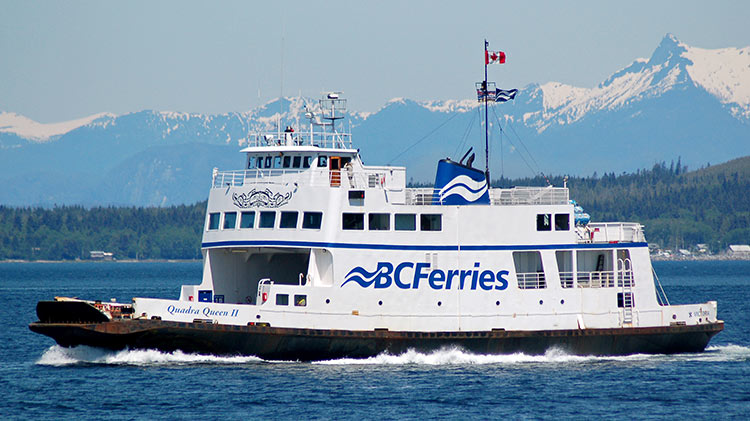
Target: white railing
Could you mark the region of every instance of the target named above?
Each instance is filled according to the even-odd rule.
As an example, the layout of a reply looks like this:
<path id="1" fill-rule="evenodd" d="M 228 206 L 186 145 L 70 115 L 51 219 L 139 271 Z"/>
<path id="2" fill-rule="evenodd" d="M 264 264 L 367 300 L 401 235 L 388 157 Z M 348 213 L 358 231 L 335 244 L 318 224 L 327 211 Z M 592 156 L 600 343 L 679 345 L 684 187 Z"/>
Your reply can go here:
<path id="1" fill-rule="evenodd" d="M 574 272 L 570 271 L 568 272 L 559 272 L 559 275 L 562 289 L 563 288 L 573 288 L 574 284 Z"/>
<path id="2" fill-rule="evenodd" d="M 584 243 L 590 243 L 603 242 L 607 243 L 614 242 L 646 242 L 642 224 L 635 223 L 612 222 L 610 223 L 590 223 L 584 227 L 577 227 L 578 232 L 579 242 Z"/>
<path id="3" fill-rule="evenodd" d="M 314 146 L 322 148 L 335 148 L 352 149 L 352 139 L 350 133 L 338 132 L 328 132 L 308 130 L 289 133 L 280 131 L 274 132 L 256 133 L 249 136 L 248 142 L 248 146 L 253 147 L 282 146 Z"/>
<path id="4" fill-rule="evenodd" d="M 212 183 L 213 188 L 219 188 L 249 186 L 263 184 L 276 184 L 287 185 L 291 183 L 309 186 L 326 186 L 358 189 L 377 188 L 398 188 L 394 179 L 394 173 L 405 171 L 401 169 L 351 171 L 345 170 L 311 169 L 256 169 L 214 172 Z"/>
<path id="5" fill-rule="evenodd" d="M 493 188 L 489 190 L 490 200 L 491 204 L 496 205 L 562 205 L 569 204 L 569 193 L 567 188 L 543 187 L 515 187 L 508 189 Z M 406 190 L 406 204 L 411 205 L 441 205 L 440 197 L 438 189 L 430 188 L 411 188 Z"/>
<path id="6" fill-rule="evenodd" d="M 555 187 L 550 186 L 546 187 L 515 187 L 508 189 L 490 189 L 491 202 L 496 205 L 548 205 L 569 204 L 569 190 L 564 187 Z"/>
<path id="7" fill-rule="evenodd" d="M 578 287 L 585 288 L 596 288 L 615 287 L 615 271 L 578 271 L 576 275 Z"/>
<path id="8" fill-rule="evenodd" d="M 516 276 L 518 283 L 519 289 L 541 289 L 546 288 L 546 282 L 544 273 L 538 272 L 533 272 L 529 273 L 517 273 Z"/>

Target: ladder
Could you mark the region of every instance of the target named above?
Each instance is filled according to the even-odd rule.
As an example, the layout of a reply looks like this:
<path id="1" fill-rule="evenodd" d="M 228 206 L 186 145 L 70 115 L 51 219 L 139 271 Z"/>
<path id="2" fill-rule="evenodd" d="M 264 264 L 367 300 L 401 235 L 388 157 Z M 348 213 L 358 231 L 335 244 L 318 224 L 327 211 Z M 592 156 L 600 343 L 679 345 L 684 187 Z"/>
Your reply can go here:
<path id="1" fill-rule="evenodd" d="M 625 259 L 618 259 L 618 266 L 620 289 L 622 296 L 622 308 L 623 306 L 622 321 L 623 325 L 633 323 L 633 311 L 634 303 L 632 287 L 633 287 L 633 277 L 632 264 L 631 259 L 627 258 Z"/>

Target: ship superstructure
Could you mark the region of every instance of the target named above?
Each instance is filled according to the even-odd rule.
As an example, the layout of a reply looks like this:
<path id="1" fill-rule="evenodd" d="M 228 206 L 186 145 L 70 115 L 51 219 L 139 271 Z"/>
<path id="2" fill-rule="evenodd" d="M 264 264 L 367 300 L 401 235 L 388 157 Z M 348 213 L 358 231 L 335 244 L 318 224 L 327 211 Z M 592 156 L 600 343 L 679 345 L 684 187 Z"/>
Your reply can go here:
<path id="1" fill-rule="evenodd" d="M 68 346 L 83 343 L 113 347 L 128 346 L 304 359 L 372 355 L 384 351 L 460 346 L 479 352 L 541 352 L 553 346 L 575 353 L 616 354 L 639 352 L 701 351 L 724 324 L 717 319 L 717 303 L 669 305 L 662 291 L 657 289 L 642 225 L 628 222 L 593 223 L 570 198 L 567 186 L 490 188 L 485 173 L 465 162 L 446 159 L 439 161 L 434 188 L 407 188 L 405 167 L 364 165 L 347 131 L 335 124 L 344 114 L 346 101 L 337 94 L 328 94 L 320 101 L 321 117 L 308 112 L 309 127 L 257 134 L 244 149 L 244 170 L 213 172 L 202 241 L 203 275 L 200 285 L 183 285 L 178 300 L 135 298 L 131 304 L 98 306 L 110 319 L 91 329 L 105 336 L 85 335 L 85 327 L 60 326 L 53 302 L 41 303 L 40 321 L 30 327 Z"/>

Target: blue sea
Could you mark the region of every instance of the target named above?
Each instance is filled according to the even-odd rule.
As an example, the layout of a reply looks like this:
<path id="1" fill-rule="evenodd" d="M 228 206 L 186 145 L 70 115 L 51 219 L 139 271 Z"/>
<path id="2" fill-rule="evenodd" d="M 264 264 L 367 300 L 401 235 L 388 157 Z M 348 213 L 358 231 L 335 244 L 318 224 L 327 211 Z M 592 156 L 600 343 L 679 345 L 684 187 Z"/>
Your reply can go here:
<path id="1" fill-rule="evenodd" d="M 543 356 L 514 355 L 500 356 L 469 354 L 453 348 L 429 354 L 382 355 L 366 360 L 337 360 L 312 363 L 266 361 L 253 357 L 222 357 L 151 351 L 110 352 L 86 347 L 63 349 L 46 337 L 32 333 L 26 325 L 36 320 L 35 303 L 58 295 L 126 301 L 135 296 L 177 298 L 181 284 L 198 283 L 201 276 L 201 263 L 0 263 L 0 388 L 2 392 L 1 419 L 251 419 L 634 419 L 655 418 L 678 419 L 749 419 L 750 407 L 750 261 L 694 261 L 653 263 L 672 304 L 718 300 L 720 318 L 726 322 L 725 330 L 713 339 L 705 353 L 672 355 L 636 355 L 620 357 L 579 357 L 552 351 Z"/>

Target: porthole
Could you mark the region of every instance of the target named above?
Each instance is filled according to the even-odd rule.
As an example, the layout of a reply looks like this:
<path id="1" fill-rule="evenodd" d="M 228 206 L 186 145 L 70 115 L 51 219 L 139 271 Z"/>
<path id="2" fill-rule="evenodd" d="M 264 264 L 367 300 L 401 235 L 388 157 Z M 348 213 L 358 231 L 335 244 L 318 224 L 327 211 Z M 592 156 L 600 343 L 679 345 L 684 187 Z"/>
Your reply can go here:
<path id="1" fill-rule="evenodd" d="M 330 299 L 326 299 L 325 301 L 327 305 L 328 304 L 330 303 Z"/>
<path id="2" fill-rule="evenodd" d="M 560 303 L 561 305 L 565 303 L 565 300 L 563 299 L 561 299 Z"/>
<path id="3" fill-rule="evenodd" d="M 542 305 L 543 304 L 543 300 L 539 300 L 539 304 Z"/>
<path id="4" fill-rule="evenodd" d="M 438 306 L 441 306 L 442 304 L 441 300 L 440 302 L 439 300 L 437 303 Z"/>
<path id="5" fill-rule="evenodd" d="M 500 300 L 496 301 L 495 305 L 496 303 L 496 306 L 499 306 L 500 305 L 500 301 L 498 301 Z"/>
<path id="6" fill-rule="evenodd" d="M 673 314 L 672 318 L 675 320 L 676 320 L 676 314 Z"/>
<path id="7" fill-rule="evenodd" d="M 256 315 L 256 319 L 260 319 L 262 317 L 260 315 Z"/>
<path id="8" fill-rule="evenodd" d="M 380 306 L 382 306 L 383 302 L 381 301 L 379 301 L 378 304 Z"/>

